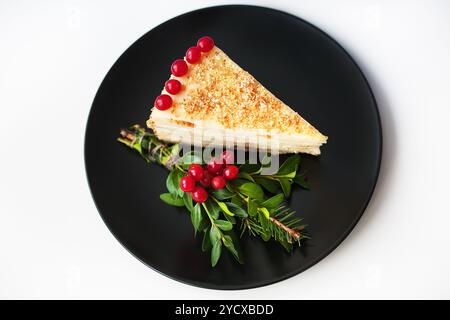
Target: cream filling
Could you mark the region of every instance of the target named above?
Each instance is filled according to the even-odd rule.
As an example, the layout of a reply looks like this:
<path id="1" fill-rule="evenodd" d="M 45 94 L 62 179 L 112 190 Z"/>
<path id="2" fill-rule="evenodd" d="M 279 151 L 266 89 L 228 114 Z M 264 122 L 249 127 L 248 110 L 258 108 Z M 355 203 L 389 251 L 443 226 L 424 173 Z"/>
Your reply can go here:
<path id="1" fill-rule="evenodd" d="M 176 130 L 180 130 L 184 128 L 190 131 L 198 131 L 205 135 L 215 136 L 224 135 L 237 137 L 244 136 L 258 136 L 281 140 L 292 143 L 299 146 L 319 146 L 323 144 L 321 139 L 308 135 L 304 134 L 280 132 L 277 130 L 234 128 L 226 128 L 214 121 L 206 120 L 193 120 L 187 121 L 180 117 L 174 117 L 169 113 L 154 108 L 150 118 L 154 123 L 156 127 L 162 128 L 166 127 L 170 130 L 176 127 Z M 177 121 L 183 123 L 178 125 Z"/>
<path id="2" fill-rule="evenodd" d="M 280 133 L 272 131 L 252 129 L 228 129 L 209 121 L 195 122 L 193 127 L 183 124 L 178 124 L 171 119 L 157 119 L 152 118 L 155 124 L 155 132 L 160 139 L 167 141 L 206 147 L 211 146 L 234 146 L 239 148 L 254 149 L 265 149 L 274 152 L 286 153 L 295 152 L 302 152 L 314 154 L 320 154 L 321 141 L 307 135 L 299 134 L 292 134 Z"/>

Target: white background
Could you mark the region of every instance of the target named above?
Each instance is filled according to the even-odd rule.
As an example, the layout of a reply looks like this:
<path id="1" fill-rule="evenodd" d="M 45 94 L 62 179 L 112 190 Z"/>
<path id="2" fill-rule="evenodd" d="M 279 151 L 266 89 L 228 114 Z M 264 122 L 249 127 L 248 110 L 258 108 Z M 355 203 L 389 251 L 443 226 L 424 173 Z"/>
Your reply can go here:
<path id="1" fill-rule="evenodd" d="M 103 77 L 122 52 L 141 35 L 164 21 L 187 11 L 228 1 L 157 1 L 0 1 L 0 298 L 210 298 L 214 299 L 275 298 L 297 299 L 332 298 L 450 298 L 450 155 L 447 138 L 450 123 L 450 1 L 253 1 L 245 2 L 280 9 L 303 18 L 320 27 L 341 43 L 356 60 L 368 78 L 377 99 L 383 123 L 384 144 L 382 170 L 374 196 L 361 221 L 340 247 L 314 267 L 286 281 L 258 289 L 229 292 L 200 289 L 171 280 L 150 269 L 133 257 L 116 241 L 102 221 L 91 198 L 85 176 L 83 155 L 84 131 L 90 106 Z"/>

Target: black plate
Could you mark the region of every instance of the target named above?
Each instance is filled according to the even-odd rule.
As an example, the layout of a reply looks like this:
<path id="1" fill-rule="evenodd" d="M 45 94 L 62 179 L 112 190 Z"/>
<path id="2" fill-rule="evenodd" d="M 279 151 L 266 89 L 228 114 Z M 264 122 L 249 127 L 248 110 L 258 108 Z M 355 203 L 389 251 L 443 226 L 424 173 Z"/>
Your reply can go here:
<path id="1" fill-rule="evenodd" d="M 197 286 L 219 289 L 241 289 L 267 285 L 298 274 L 321 260 L 342 242 L 358 221 L 370 200 L 379 172 L 382 145 L 381 126 L 376 103 L 364 75 L 349 55 L 332 39 L 319 29 L 296 17 L 276 10 L 250 6 L 219 6 L 193 11 L 165 22 L 147 33 L 133 44 L 118 60 L 107 74 L 96 95 L 88 120 L 85 141 L 85 158 L 88 180 L 94 200 L 103 219 L 113 234 L 130 252 L 147 265 L 174 279 Z M 303 156 L 303 168 L 307 169 L 312 191 L 295 189 L 289 205 L 304 217 L 313 238 L 289 255 L 282 247 L 273 242 L 265 243 L 257 238 L 246 238 L 241 241 L 246 263 L 240 266 L 226 252 L 215 269 L 211 268 L 209 254 L 200 252 L 201 237 L 194 238 L 193 228 L 187 212 L 161 203 L 159 194 L 165 192 L 166 171 L 157 165 L 148 165 L 136 154 L 116 142 L 119 129 L 137 123 L 144 125 L 153 102 L 170 73 L 169 69 L 172 61 L 183 56 L 186 49 L 194 44 L 199 37 L 206 34 L 212 36 L 219 47 L 283 101 L 292 107 L 330 138 L 320 157 Z"/>

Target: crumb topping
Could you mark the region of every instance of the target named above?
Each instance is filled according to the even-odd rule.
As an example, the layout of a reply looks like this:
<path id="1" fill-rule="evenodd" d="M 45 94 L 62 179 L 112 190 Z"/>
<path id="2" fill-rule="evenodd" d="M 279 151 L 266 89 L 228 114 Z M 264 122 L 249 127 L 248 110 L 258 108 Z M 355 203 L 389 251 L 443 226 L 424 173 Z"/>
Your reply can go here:
<path id="1" fill-rule="evenodd" d="M 181 79 L 184 87 L 188 89 L 188 93 L 181 99 L 174 101 L 173 107 L 165 112 L 171 112 L 175 115 L 183 114 L 187 120 L 209 120 L 216 121 L 226 128 L 262 129 L 296 133 L 304 133 L 318 135 L 322 135 L 297 113 L 287 106 L 262 86 L 256 79 L 233 62 L 217 47 L 208 53 L 203 55 L 200 63 L 193 65 L 189 65 L 189 72 Z"/>

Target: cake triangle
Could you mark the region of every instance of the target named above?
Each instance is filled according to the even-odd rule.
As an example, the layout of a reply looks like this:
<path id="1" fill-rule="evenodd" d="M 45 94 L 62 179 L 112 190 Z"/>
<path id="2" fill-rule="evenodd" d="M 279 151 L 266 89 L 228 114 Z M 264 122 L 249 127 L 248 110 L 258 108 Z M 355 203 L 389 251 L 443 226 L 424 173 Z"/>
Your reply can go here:
<path id="1" fill-rule="evenodd" d="M 320 146 L 327 142 L 327 137 L 323 135 L 296 112 L 276 97 L 255 79 L 252 75 L 245 71 L 228 57 L 222 50 L 215 46 L 207 52 L 203 52 L 197 63 L 187 63 L 193 60 L 185 57 L 181 64 L 187 66 L 187 71 L 181 76 L 171 75 L 170 79 L 178 80 L 181 85 L 180 91 L 175 94 L 170 94 L 167 90 L 167 83 L 161 94 L 171 103 L 168 109 L 153 107 L 147 123 L 148 127 L 152 129 L 158 138 L 165 141 L 197 145 L 220 144 L 232 142 L 237 148 L 257 148 L 270 146 L 271 152 L 275 153 L 307 153 L 315 155 L 320 155 Z"/>

